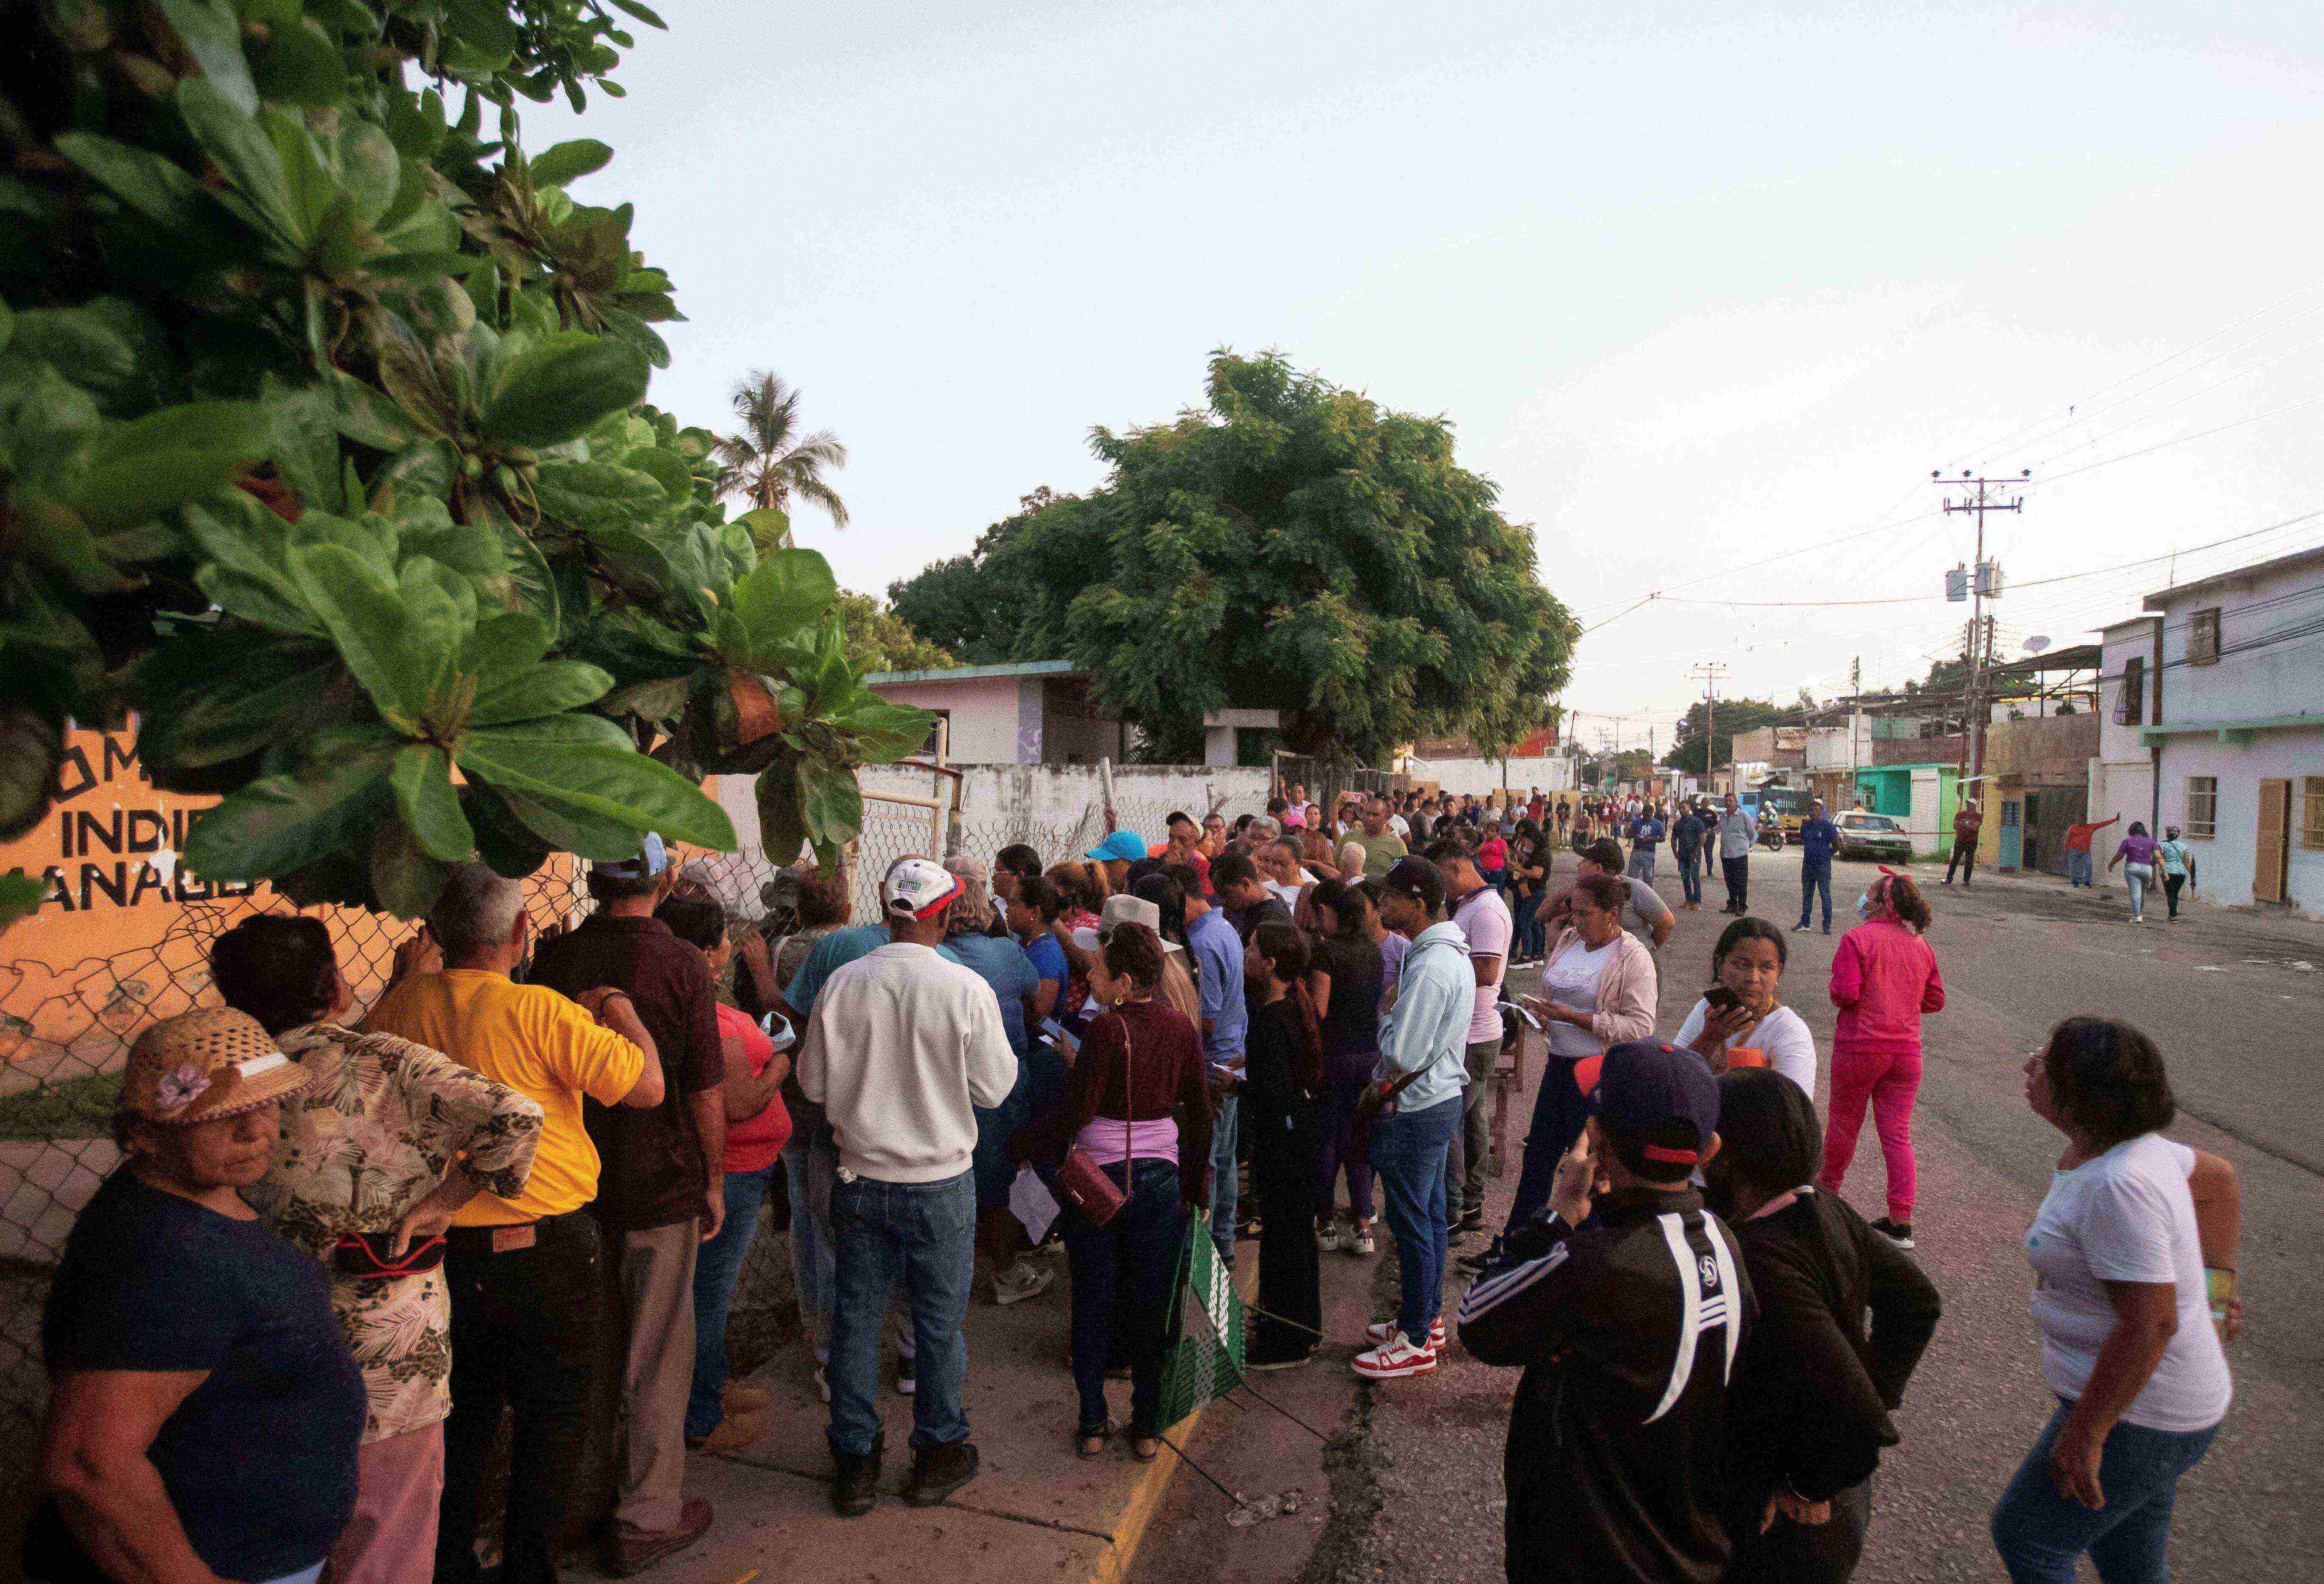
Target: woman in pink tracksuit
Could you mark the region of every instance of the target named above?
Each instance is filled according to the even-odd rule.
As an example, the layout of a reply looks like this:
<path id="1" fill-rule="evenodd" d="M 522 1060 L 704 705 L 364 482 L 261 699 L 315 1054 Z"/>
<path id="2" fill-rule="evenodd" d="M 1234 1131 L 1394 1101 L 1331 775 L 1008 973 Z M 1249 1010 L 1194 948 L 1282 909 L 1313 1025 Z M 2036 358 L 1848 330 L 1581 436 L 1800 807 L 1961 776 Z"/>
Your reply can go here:
<path id="1" fill-rule="evenodd" d="M 1920 1017 L 1944 1006 L 1945 994 L 1936 959 L 1923 936 L 1932 915 L 1911 878 L 1884 872 L 1859 905 L 1866 920 L 1841 938 L 1833 963 L 1829 994 L 1839 1011 L 1831 1066 L 1831 1092 L 1821 1185 L 1836 1195 L 1848 1170 L 1868 1100 L 1886 1162 L 1887 1214 L 1870 1225 L 1901 1247 L 1911 1249 L 1915 1172 L 1909 1124 L 1922 1073 Z"/>

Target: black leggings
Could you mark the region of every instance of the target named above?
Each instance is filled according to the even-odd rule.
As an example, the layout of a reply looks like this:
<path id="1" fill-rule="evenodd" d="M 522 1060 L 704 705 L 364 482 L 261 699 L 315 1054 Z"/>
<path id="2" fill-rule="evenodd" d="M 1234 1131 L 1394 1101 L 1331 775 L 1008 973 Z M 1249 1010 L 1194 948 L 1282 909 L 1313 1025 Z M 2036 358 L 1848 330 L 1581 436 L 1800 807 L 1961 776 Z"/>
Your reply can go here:
<path id="1" fill-rule="evenodd" d="M 2166 874 L 2163 881 L 2168 909 L 2168 918 L 2174 919 L 2178 916 L 2180 894 L 2187 876 L 2176 874 Z"/>

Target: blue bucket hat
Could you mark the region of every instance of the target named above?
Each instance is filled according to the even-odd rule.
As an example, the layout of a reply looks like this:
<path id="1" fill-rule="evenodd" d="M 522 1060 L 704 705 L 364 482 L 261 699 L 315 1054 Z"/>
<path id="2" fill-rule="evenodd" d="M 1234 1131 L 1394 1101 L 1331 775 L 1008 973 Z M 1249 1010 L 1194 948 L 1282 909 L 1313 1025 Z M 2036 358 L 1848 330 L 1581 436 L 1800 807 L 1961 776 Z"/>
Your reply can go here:
<path id="1" fill-rule="evenodd" d="M 1136 862 L 1148 857 L 1148 851 L 1146 842 L 1135 833 L 1128 830 L 1116 830 L 1097 846 L 1084 852 L 1084 857 L 1111 861 Z"/>

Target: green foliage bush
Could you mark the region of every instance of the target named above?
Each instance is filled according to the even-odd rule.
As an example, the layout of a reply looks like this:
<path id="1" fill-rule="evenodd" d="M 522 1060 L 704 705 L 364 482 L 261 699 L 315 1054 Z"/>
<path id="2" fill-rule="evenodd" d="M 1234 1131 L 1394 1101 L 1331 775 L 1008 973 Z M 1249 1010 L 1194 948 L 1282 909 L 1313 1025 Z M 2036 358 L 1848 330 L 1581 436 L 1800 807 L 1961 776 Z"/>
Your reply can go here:
<path id="1" fill-rule="evenodd" d="M 47 809 L 64 723 L 140 713 L 143 764 L 161 787 L 225 796 L 189 833 L 185 861 L 208 878 L 271 880 L 293 899 L 423 912 L 452 862 L 477 855 L 507 875 L 529 874 L 556 849 L 599 858 L 635 853 L 643 830 L 731 849 L 732 822 L 696 784 L 705 772 L 756 773 L 768 851 L 834 850 L 861 816 L 853 770 L 915 749 L 928 718 L 870 694 L 846 658 L 832 572 L 814 551 L 754 549 L 752 515 L 730 523 L 710 496 L 709 436 L 642 403 L 669 349 L 652 327 L 678 318 L 669 278 L 631 248 L 632 208 L 583 204 L 567 188 L 613 157 L 594 139 L 525 151 L 515 106 L 561 94 L 580 109 L 632 42 L 623 20 L 663 25 L 644 5 L 590 0 L 47 0 L 14 8 L 0 107 L 0 837 L 27 830 Z"/>

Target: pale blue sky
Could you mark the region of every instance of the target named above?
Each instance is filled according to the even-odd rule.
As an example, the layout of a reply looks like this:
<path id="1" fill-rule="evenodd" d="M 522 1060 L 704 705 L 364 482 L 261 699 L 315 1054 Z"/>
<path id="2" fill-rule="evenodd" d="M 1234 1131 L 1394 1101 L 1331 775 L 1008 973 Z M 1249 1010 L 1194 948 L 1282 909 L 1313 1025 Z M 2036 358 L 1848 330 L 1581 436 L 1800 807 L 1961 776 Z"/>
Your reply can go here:
<path id="1" fill-rule="evenodd" d="M 873 590 L 969 543 L 1036 484 L 1081 490 L 1099 480 L 1087 429 L 1162 420 L 1195 398 L 1211 347 L 1271 348 L 1395 407 L 1451 417 L 1463 463 L 1499 481 L 1504 510 L 1538 528 L 1544 582 L 1593 621 L 1655 588 L 1933 509 L 1929 468 L 1975 466 L 2052 477 L 1994 537 L 2016 584 L 2237 535 L 2324 505 L 2324 405 L 2064 478 L 2068 469 L 2324 394 L 2324 37 L 2314 5 L 1987 6 L 1467 5 L 713 5 L 671 0 L 622 72 L 626 100 L 598 99 L 577 125 L 620 152 L 581 195 L 639 205 L 634 239 L 675 277 L 690 323 L 667 328 L 676 359 L 650 397 L 689 421 L 723 424 L 728 382 L 762 365 L 803 386 L 808 416 L 850 443 L 845 533 L 804 511 L 797 527 L 852 586 Z M 1921 674 L 1964 613 L 1940 601 L 1819 611 L 1651 605 L 1585 639 L 1569 705 L 1667 724 L 1692 693 L 1692 662 L 1726 660 L 1733 692 L 1838 691 L 1858 654 L 1869 685 Z M 1687 591 L 1729 599 L 1862 599 L 1929 593 L 1968 545 L 1963 519 L 1923 520 Z M 2159 565 L 2005 597 L 2004 636 L 2073 636 L 2166 580 Z M 2181 575 L 2324 542 L 2322 518 L 2181 561 Z M 2110 393 L 2082 400 L 2250 314 L 2252 321 Z M 574 132 L 572 116 L 529 112 L 535 148 Z M 2033 422 L 2043 427 L 1988 455 L 1978 449 Z"/>

